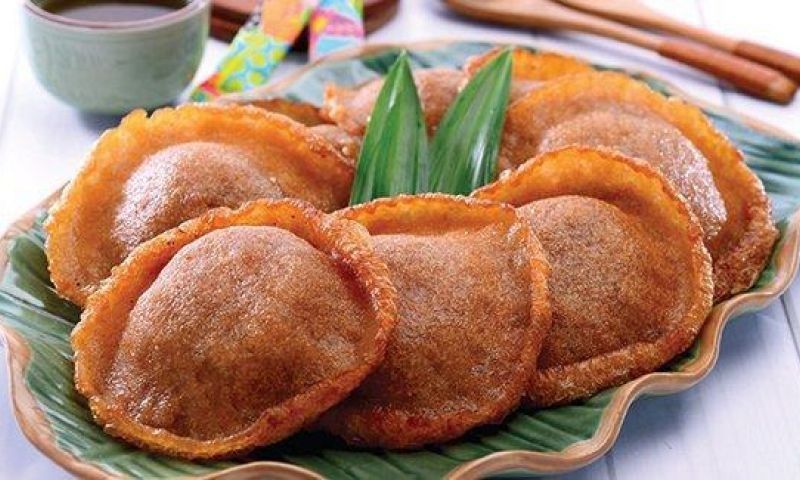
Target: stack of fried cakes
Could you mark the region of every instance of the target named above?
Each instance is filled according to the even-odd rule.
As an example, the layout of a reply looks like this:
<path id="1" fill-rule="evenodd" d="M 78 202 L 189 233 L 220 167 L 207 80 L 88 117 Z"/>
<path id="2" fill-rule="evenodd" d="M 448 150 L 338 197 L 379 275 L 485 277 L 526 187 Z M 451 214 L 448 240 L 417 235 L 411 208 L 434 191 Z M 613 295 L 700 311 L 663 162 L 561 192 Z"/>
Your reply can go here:
<path id="1" fill-rule="evenodd" d="M 77 389 L 87 398 L 95 420 L 110 433 L 149 450 L 192 459 L 231 457 L 281 440 L 303 429 L 322 429 L 358 446 L 406 449 L 452 440 L 478 426 L 500 422 L 517 408 L 539 408 L 577 401 L 659 369 L 692 345 L 714 303 L 751 287 L 763 268 L 777 236 L 765 191 L 738 151 L 695 106 L 659 94 L 624 74 L 594 71 L 587 63 L 560 55 L 516 50 L 496 181 L 464 197 L 439 194 L 401 195 L 346 208 L 362 138 L 383 80 L 355 86 L 329 85 L 322 108 L 275 99 L 254 105 L 188 105 L 153 113 L 135 112 L 101 137 L 81 170 L 52 209 L 46 226 L 50 273 L 59 294 L 85 308 L 73 335 Z M 462 70 L 420 69 L 414 75 L 430 134 L 467 80 L 497 52 L 470 59 Z"/>

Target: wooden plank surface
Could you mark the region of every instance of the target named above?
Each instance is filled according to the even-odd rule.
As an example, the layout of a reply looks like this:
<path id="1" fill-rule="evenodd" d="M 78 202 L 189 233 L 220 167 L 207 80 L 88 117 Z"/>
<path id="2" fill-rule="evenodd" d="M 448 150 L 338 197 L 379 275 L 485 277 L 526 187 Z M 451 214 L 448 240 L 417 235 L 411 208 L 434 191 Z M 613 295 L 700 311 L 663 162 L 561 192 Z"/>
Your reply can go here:
<path id="1" fill-rule="evenodd" d="M 740 5 L 739 2 L 729 2 L 722 0 L 703 0 L 700 5 L 706 25 L 740 38 L 745 37 L 767 44 L 778 45 L 790 52 L 800 52 L 800 35 L 797 31 L 796 17 L 800 12 L 800 4 L 776 0 L 762 0 L 757 8 L 776 13 L 768 16 L 752 15 L 753 6 Z M 726 106 L 771 123 L 800 139 L 800 101 L 796 101 L 784 108 L 757 101 L 723 87 L 724 102 Z M 796 346 L 800 344 L 800 281 L 796 280 L 782 300 Z"/>
<path id="2" fill-rule="evenodd" d="M 620 440 L 609 455 L 585 469 L 561 477 L 570 479 L 711 478 L 800 478 L 800 414 L 795 406 L 800 394 L 800 361 L 795 334 L 800 332 L 800 283 L 795 282 L 787 296 L 764 311 L 737 319 L 726 330 L 717 367 L 700 385 L 679 395 L 644 399 L 634 405 L 623 427 Z M 0 145 L 0 229 L 73 175 L 86 151 L 102 130 L 117 123 L 117 118 L 82 115 L 52 98 L 37 84 L 22 54 L 18 54 L 16 3 L 3 1 L 0 7 Z M 721 103 L 800 135 L 800 101 L 786 107 L 773 106 L 729 91 L 714 79 L 645 51 L 582 34 L 543 32 L 493 27 L 460 18 L 447 11 L 440 1 L 403 0 L 398 17 L 369 39 L 374 42 L 451 38 L 532 42 L 538 46 L 583 56 L 600 63 L 649 70 L 668 79 L 691 94 L 713 103 Z M 723 0 L 661 0 L 647 2 L 684 21 L 717 29 L 721 32 L 780 45 L 796 53 L 800 52 L 800 35 L 796 30 L 797 7 L 787 1 L 734 2 Z M 0 368 L 0 478 L 39 479 L 66 478 L 66 474 L 26 443 L 9 412 L 5 368 Z M 226 49 L 222 43 L 211 41 L 197 78 L 207 76 Z M 295 54 L 277 71 L 278 76 L 305 62 L 304 56 Z"/>

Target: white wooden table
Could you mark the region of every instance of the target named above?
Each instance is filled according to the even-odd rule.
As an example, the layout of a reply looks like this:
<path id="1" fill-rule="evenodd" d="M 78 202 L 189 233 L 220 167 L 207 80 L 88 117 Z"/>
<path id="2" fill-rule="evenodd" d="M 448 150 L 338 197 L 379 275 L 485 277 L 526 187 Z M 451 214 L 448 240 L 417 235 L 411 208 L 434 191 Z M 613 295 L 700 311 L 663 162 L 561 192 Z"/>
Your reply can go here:
<path id="1" fill-rule="evenodd" d="M 620 479 L 724 478 L 759 479 L 800 479 L 800 284 L 796 281 L 788 293 L 762 312 L 738 318 L 725 331 L 719 361 L 714 371 L 698 386 L 682 394 L 639 400 L 632 408 L 614 450 L 593 465 L 563 478 Z M 49 96 L 36 82 L 20 48 L 19 1 L 2 0 L 0 7 L 0 230 L 74 175 L 85 153 L 101 131 L 116 124 L 118 119 L 80 114 Z M 666 78 L 696 97 L 769 122 L 800 137 L 800 100 L 785 108 L 761 102 L 730 91 L 711 78 L 642 50 L 580 34 L 535 32 L 492 27 L 455 17 L 437 1 L 404 0 L 399 14 L 391 23 L 369 38 L 370 43 L 449 38 L 523 42 L 579 55 L 601 63 L 648 70 Z M 685 21 L 739 37 L 748 37 L 800 54 L 799 4 L 794 0 L 661 0 L 647 2 Z M 26 442 L 10 412 L 6 368 L 0 366 L 0 479 L 56 479 L 70 476 Z M 226 49 L 224 44 L 210 40 L 199 76 L 206 76 Z M 280 68 L 278 75 L 284 74 L 304 61 L 299 55 Z"/>

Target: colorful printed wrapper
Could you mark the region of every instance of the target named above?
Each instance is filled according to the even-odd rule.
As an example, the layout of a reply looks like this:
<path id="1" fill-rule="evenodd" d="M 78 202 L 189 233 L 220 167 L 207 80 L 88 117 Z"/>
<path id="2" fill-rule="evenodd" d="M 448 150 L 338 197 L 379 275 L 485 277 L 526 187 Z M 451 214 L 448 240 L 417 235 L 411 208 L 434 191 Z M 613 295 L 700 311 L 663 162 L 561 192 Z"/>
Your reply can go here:
<path id="1" fill-rule="evenodd" d="M 246 25 L 239 30 L 231 45 L 230 50 L 220 63 L 215 73 L 192 92 L 191 99 L 199 102 L 211 100 L 226 93 L 242 92 L 266 83 L 273 71 L 284 58 L 306 24 L 309 24 L 309 53 L 312 60 L 329 54 L 335 51 L 362 43 L 364 38 L 363 13 L 363 0 L 265 0 L 261 8 L 255 11 Z"/>
<path id="2" fill-rule="evenodd" d="M 312 13 L 309 26 L 310 37 L 309 42 L 310 49 L 309 54 L 311 60 L 315 60 L 341 49 L 352 47 L 363 43 L 364 37 L 363 10 L 363 0 L 321 0 L 318 6 Z"/>
<path id="3" fill-rule="evenodd" d="M 227 93 L 240 92 L 266 83 L 275 67 L 282 61 L 291 46 L 301 33 L 318 2 L 309 0 L 266 0 L 261 9 L 254 12 L 247 24 L 239 30 L 231 45 L 230 50 L 220 63 L 216 72 L 193 91 L 190 98 L 194 101 L 207 101 Z"/>

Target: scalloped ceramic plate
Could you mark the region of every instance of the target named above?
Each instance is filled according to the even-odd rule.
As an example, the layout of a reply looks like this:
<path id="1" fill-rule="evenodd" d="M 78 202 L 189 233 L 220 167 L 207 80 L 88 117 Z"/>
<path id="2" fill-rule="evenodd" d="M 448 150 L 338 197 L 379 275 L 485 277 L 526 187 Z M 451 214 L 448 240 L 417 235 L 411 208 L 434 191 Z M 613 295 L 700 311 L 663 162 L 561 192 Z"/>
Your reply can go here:
<path id="1" fill-rule="evenodd" d="M 666 394 L 686 389 L 703 379 L 717 360 L 722 329 L 733 316 L 763 307 L 786 289 L 797 271 L 800 224 L 800 143 L 773 129 L 716 108 L 703 106 L 716 125 L 744 151 L 748 162 L 763 181 L 772 201 L 781 236 L 770 263 L 754 288 L 716 306 L 693 348 L 660 372 L 649 374 L 579 404 L 530 412 L 521 411 L 509 417 L 501 426 L 478 429 L 456 442 L 413 452 L 391 452 L 348 448 L 332 437 L 308 432 L 234 462 L 192 463 L 149 454 L 109 437 L 94 423 L 84 402 L 73 388 L 69 333 L 79 317 L 79 309 L 56 296 L 48 277 L 41 225 L 42 213 L 55 197 L 46 200 L 14 224 L 0 242 L 0 325 L 6 337 L 14 411 L 24 433 L 40 450 L 72 473 L 87 478 L 130 477 L 278 478 L 287 479 L 327 477 L 337 479 L 386 478 L 474 478 L 513 470 L 540 473 L 564 472 L 576 469 L 600 457 L 613 445 L 630 404 L 642 394 Z M 369 46 L 310 66 L 269 87 L 232 98 L 243 103 L 276 95 L 320 104 L 324 82 L 356 84 L 384 73 L 396 58 L 399 46 Z M 440 42 L 406 45 L 416 66 L 459 66 L 468 57 L 492 47 L 488 43 Z M 656 77 L 633 73 L 665 93 L 683 95 Z"/>

